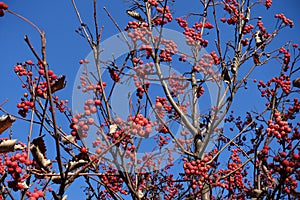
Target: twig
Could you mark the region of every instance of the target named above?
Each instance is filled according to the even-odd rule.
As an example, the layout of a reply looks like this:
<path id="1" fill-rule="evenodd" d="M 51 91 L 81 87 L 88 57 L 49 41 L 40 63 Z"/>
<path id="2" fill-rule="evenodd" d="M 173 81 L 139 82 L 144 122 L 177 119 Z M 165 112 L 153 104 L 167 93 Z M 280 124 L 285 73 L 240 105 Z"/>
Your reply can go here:
<path id="1" fill-rule="evenodd" d="M 116 27 L 122 35 L 125 40 L 126 43 L 130 51 L 131 51 L 131 47 L 127 38 L 122 30 L 118 24 L 109 12 L 106 7 L 103 7 L 104 10 L 112 21 Z"/>
<path id="2" fill-rule="evenodd" d="M 36 30 L 37 30 L 40 35 L 42 34 L 42 31 L 37 27 L 39 26 L 37 26 L 32 22 L 26 18 L 21 15 L 18 14 L 10 10 L 7 10 L 7 12 L 18 17 L 19 18 L 23 20 L 29 24 Z"/>

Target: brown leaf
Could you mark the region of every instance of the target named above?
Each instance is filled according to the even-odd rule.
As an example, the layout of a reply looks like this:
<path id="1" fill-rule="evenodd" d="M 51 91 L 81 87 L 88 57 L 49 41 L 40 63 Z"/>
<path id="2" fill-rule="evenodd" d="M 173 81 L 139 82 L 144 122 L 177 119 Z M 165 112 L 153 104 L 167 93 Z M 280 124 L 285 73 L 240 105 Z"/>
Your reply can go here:
<path id="1" fill-rule="evenodd" d="M 82 166 L 83 166 L 88 163 L 89 159 L 89 157 L 87 153 L 80 153 L 74 157 L 68 164 L 68 167 L 67 167 L 69 171 L 75 170 L 76 169 Z"/>
<path id="2" fill-rule="evenodd" d="M 253 56 L 253 60 L 255 64 L 256 65 L 260 65 L 259 55 L 255 54 Z"/>
<path id="3" fill-rule="evenodd" d="M 293 81 L 293 86 L 299 88 L 300 88 L 300 77 L 294 80 Z"/>
<path id="4" fill-rule="evenodd" d="M 56 81 L 55 81 L 51 87 L 52 93 L 53 93 L 64 88 L 66 86 L 65 75 L 60 76 Z"/>
<path id="5" fill-rule="evenodd" d="M 16 150 L 21 150 L 25 148 L 25 147 L 21 145 L 16 143 L 18 141 L 15 139 L 9 139 L 5 140 L 0 140 L 0 153 L 14 152 Z"/>
<path id="6" fill-rule="evenodd" d="M 12 125 L 12 123 L 17 119 L 13 117 L 14 116 L 8 115 L 4 116 L 4 114 L 1 118 L 0 116 L 0 134 L 3 132 Z"/>
<path id="7" fill-rule="evenodd" d="M 51 165 L 51 161 L 50 160 L 46 158 L 46 147 L 43 138 L 45 136 L 41 136 L 39 137 L 34 139 L 31 144 L 30 148 L 35 161 L 36 161 L 37 165 L 37 167 L 39 167 L 43 169 L 48 171 L 48 167 Z"/>
<path id="8" fill-rule="evenodd" d="M 140 21 L 144 21 L 143 20 L 140 14 L 137 12 L 133 10 L 126 10 L 126 13 L 133 18 Z"/>
<path id="9" fill-rule="evenodd" d="M 222 72 L 222 77 L 225 83 L 230 84 L 231 82 L 231 78 L 229 74 L 229 72 L 227 68 L 224 68 Z"/>
<path id="10" fill-rule="evenodd" d="M 43 136 L 45 135 L 41 136 L 37 138 L 33 139 L 34 140 L 30 143 L 33 145 L 34 145 L 39 148 L 40 152 L 45 156 L 46 152 L 46 148 L 43 137 L 45 137 Z"/>

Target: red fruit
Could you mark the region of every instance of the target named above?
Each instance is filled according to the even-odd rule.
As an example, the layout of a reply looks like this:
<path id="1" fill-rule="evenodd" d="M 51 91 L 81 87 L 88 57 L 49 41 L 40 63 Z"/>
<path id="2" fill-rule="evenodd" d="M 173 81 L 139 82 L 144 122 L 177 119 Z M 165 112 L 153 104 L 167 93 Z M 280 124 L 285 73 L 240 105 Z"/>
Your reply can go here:
<path id="1" fill-rule="evenodd" d="M 72 136 L 76 136 L 77 135 L 77 131 L 76 130 L 72 130 L 71 133 Z"/>
<path id="2" fill-rule="evenodd" d="M 97 106 L 101 105 L 101 100 L 97 99 L 96 101 L 95 99 L 95 105 L 99 105 Z"/>
<path id="3" fill-rule="evenodd" d="M 44 70 L 38 70 L 38 72 L 40 75 L 44 75 Z"/>
<path id="4" fill-rule="evenodd" d="M 16 167 L 16 171 L 17 173 L 21 173 L 22 172 L 22 168 L 20 167 Z"/>
<path id="5" fill-rule="evenodd" d="M 88 118 L 87 123 L 91 125 L 94 124 L 94 119 L 92 118 Z"/>
<path id="6" fill-rule="evenodd" d="M 29 65 L 34 65 L 33 61 L 29 60 L 28 59 L 25 63 Z"/>
<path id="7" fill-rule="evenodd" d="M 55 74 L 54 74 L 50 77 L 54 80 L 58 79 L 57 78 L 57 75 Z"/>
<path id="8" fill-rule="evenodd" d="M 48 70 L 48 76 L 52 76 L 54 74 L 53 70 Z"/>
<path id="9" fill-rule="evenodd" d="M 44 192 L 42 190 L 38 190 L 36 193 L 40 196 L 38 197 L 43 197 L 44 196 Z"/>
<path id="10" fill-rule="evenodd" d="M 221 18 L 221 20 L 220 18 L 221 22 L 225 23 L 226 22 L 226 18 Z"/>
<path id="11" fill-rule="evenodd" d="M 0 17 L 3 17 L 4 15 L 4 10 L 2 9 L 0 9 Z"/>
<path id="12" fill-rule="evenodd" d="M 298 155 L 300 154 L 293 154 L 293 156 L 292 156 L 294 160 L 298 160 L 300 156 Z"/>
<path id="13" fill-rule="evenodd" d="M 287 160 L 283 160 L 282 163 L 284 166 L 288 166 L 289 165 L 289 161 Z"/>
<path id="14" fill-rule="evenodd" d="M 89 110 L 85 110 L 85 114 L 86 116 L 90 116 L 91 115 L 91 111 Z"/>
<path id="15" fill-rule="evenodd" d="M 31 194 L 33 195 L 30 197 L 33 197 L 37 199 L 39 198 L 39 194 L 35 192 Z"/>
<path id="16" fill-rule="evenodd" d="M 155 105 L 157 109 L 161 109 L 162 107 L 163 106 L 161 102 L 156 102 L 156 105 Z"/>
<path id="17" fill-rule="evenodd" d="M 281 152 L 279 153 L 281 157 L 285 158 L 286 156 L 286 152 Z"/>
<path id="18" fill-rule="evenodd" d="M 86 153 L 87 152 L 87 148 L 85 147 L 81 147 L 80 151 L 82 152 L 80 153 Z"/>
<path id="19" fill-rule="evenodd" d="M 97 112 L 97 108 L 95 107 L 91 107 L 90 109 L 91 113 L 96 113 Z"/>
<path id="20" fill-rule="evenodd" d="M 0 9 L 8 10 L 6 9 L 8 9 L 8 5 L 3 2 L 0 2 Z"/>
<path id="21" fill-rule="evenodd" d="M 196 183 L 195 185 L 194 183 L 192 186 L 192 190 L 193 188 L 195 190 L 197 187 Z"/>

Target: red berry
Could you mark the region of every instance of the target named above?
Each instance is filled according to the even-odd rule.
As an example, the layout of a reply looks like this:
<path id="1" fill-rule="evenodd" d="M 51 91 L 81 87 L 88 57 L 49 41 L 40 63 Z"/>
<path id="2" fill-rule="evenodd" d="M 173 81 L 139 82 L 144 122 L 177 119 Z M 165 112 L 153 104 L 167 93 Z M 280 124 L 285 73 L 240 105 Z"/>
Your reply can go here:
<path id="1" fill-rule="evenodd" d="M 0 2 L 0 9 L 8 10 L 6 9 L 8 9 L 8 5 L 3 2 Z"/>
<path id="2" fill-rule="evenodd" d="M 81 147 L 80 151 L 82 152 L 80 153 L 86 153 L 87 152 L 87 148 L 85 147 Z"/>
<path id="3" fill-rule="evenodd" d="M 54 74 L 53 70 L 48 70 L 48 76 L 52 76 Z"/>
<path id="4" fill-rule="evenodd" d="M 97 106 L 101 105 L 101 100 L 97 99 L 96 101 L 95 99 L 95 105 L 99 105 Z"/>
<path id="5" fill-rule="evenodd" d="M 34 65 L 33 61 L 29 60 L 28 59 L 25 63 L 29 65 Z"/>

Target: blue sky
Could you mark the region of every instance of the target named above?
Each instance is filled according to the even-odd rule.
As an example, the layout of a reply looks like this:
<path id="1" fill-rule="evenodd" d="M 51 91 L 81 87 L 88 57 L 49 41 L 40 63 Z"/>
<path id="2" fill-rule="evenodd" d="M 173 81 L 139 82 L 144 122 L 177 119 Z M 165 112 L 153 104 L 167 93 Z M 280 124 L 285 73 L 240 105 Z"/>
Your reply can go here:
<path id="1" fill-rule="evenodd" d="M 85 40 L 75 33 L 75 29 L 80 27 L 70 0 L 66 1 L 58 0 L 47 1 L 35 0 L 9 0 L 5 1 L 9 5 L 9 9 L 13 11 L 21 14 L 29 19 L 46 32 L 47 44 L 47 60 L 53 70 L 58 74 L 65 74 L 67 77 L 67 86 L 65 92 L 61 92 L 62 98 L 70 98 L 76 73 L 79 67 L 79 60 L 85 58 L 91 50 Z M 7 14 L 0 20 L 0 79 L 2 84 L 0 84 L 0 103 L 7 98 L 8 101 L 3 108 L 15 114 L 17 113 L 16 105 L 23 93 L 20 82 L 13 70 L 13 66 L 18 62 L 23 62 L 30 59 L 36 61 L 23 39 L 24 35 L 27 35 L 37 50 L 39 50 L 40 46 L 39 36 L 32 27 L 22 21 L 14 16 Z M 296 0 L 274 0 L 273 5 L 269 10 L 267 16 L 264 7 L 259 7 L 258 12 L 262 13 L 264 17 L 263 19 L 266 27 L 273 27 L 276 21 L 273 16 L 277 13 L 283 13 L 289 18 L 295 21 L 295 25 L 293 29 L 286 28 L 278 35 L 278 39 L 273 45 L 278 47 L 288 40 L 292 40 L 293 42 L 300 43 L 300 23 L 299 10 L 300 2 Z M 100 25 L 104 25 L 103 40 L 117 33 L 119 33 L 102 9 L 104 4 L 114 17 L 121 27 L 125 27 L 126 23 L 130 18 L 124 13 L 128 6 L 125 1 L 109 0 L 101 0 L 98 6 Z M 92 1 L 82 0 L 77 0 L 78 7 L 85 22 L 92 24 Z M 193 3 L 198 3 L 198 1 L 190 0 L 177 0 L 176 3 L 178 3 L 174 9 L 176 16 L 181 16 L 185 14 L 188 9 L 197 12 L 197 6 L 192 6 Z M 21 122 L 16 122 L 13 131 L 14 136 L 23 138 L 27 133 L 28 125 Z M 268 66 L 256 74 L 254 78 L 261 79 L 265 79 L 273 74 L 275 66 Z M 251 101 L 241 101 L 235 104 L 239 107 L 253 109 L 253 105 Z M 240 97 L 245 98 L 247 94 L 242 92 Z M 226 34 L 230 35 L 230 31 L 225 30 Z"/>

